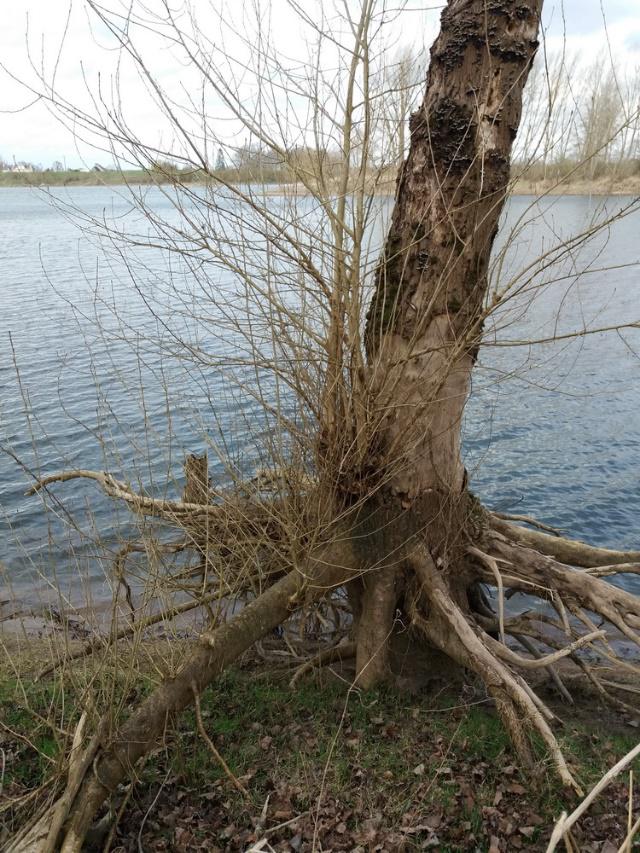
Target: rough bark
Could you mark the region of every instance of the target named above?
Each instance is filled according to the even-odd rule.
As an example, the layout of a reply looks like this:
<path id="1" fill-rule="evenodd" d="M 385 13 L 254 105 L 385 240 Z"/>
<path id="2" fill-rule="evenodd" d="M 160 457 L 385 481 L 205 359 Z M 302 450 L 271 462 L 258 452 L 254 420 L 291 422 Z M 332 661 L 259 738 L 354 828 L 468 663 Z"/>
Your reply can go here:
<path id="1" fill-rule="evenodd" d="M 397 595 L 396 589 L 397 569 L 393 567 L 385 567 L 374 571 L 364 577 L 364 589 L 362 597 L 362 614 L 358 628 L 356 663 L 356 676 L 358 685 L 367 689 L 387 680 L 391 674 L 389 658 L 389 642 L 392 629 Z"/>
<path id="2" fill-rule="evenodd" d="M 461 567 L 450 579 L 451 592 L 461 604 L 468 585 L 463 573 L 464 544 L 473 507 L 466 492 L 466 476 L 460 453 L 461 423 L 480 337 L 490 254 L 507 192 L 511 148 L 520 120 L 523 89 L 535 51 L 542 0 L 471 0 L 452 0 L 442 14 L 441 31 L 432 49 L 424 102 L 410 121 L 411 141 L 408 157 L 399 175 L 394 212 L 379 268 L 367 322 L 365 338 L 372 381 L 373 408 L 379 415 L 366 468 L 376 472 L 378 489 L 373 502 L 385 518 L 386 541 L 380 552 L 389 553 L 418 536 L 426 541 L 434 559 Z M 382 603 L 384 581 L 380 578 L 370 581 L 370 601 L 364 601 L 358 634 L 358 667 L 376 651 L 378 667 L 371 663 L 366 684 L 385 674 L 385 652 L 379 645 L 391 634 L 393 613 L 390 600 Z"/>
<path id="3" fill-rule="evenodd" d="M 460 455 L 460 425 L 480 335 L 490 253 L 508 188 L 511 149 L 520 121 L 523 88 L 535 53 L 542 0 L 452 0 L 442 14 L 441 32 L 432 48 L 426 92 L 421 108 L 411 117 L 411 149 L 399 177 L 394 212 L 367 321 L 366 340 L 369 357 L 378 378 L 376 403 L 385 412 L 382 426 L 384 467 L 390 476 L 390 490 L 409 506 L 430 490 L 459 495 L 466 481 Z"/>

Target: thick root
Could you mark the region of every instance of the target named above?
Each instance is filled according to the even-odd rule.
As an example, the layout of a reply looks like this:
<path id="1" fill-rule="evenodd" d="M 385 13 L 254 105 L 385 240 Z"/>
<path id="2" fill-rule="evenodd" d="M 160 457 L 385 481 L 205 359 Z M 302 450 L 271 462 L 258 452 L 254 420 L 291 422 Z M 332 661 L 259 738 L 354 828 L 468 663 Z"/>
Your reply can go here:
<path id="1" fill-rule="evenodd" d="M 617 564 L 632 564 L 640 562 L 640 551 L 623 551 L 611 550 L 592 546 L 582 542 L 543 532 L 527 529 L 519 525 L 511 523 L 495 514 L 490 514 L 490 520 L 492 528 L 512 542 L 551 557 L 564 564 L 586 568 L 592 568 Z"/>
<path id="2" fill-rule="evenodd" d="M 352 577 L 351 553 L 342 540 L 336 546 L 328 546 L 309 559 L 305 574 L 298 572 L 290 573 L 248 605 L 234 618 L 214 631 L 203 633 L 198 646 L 175 677 L 159 686 L 137 709 L 118 732 L 112 744 L 95 763 L 94 772 L 86 777 L 71 809 L 65 837 L 61 849 L 62 853 L 79 853 L 95 815 L 102 804 L 132 770 L 139 759 L 151 750 L 162 735 L 170 718 L 192 703 L 196 694 L 200 694 L 220 673 L 258 640 L 287 619 L 292 612 L 311 600 L 320 598 L 330 589 L 345 582 Z"/>
<path id="3" fill-rule="evenodd" d="M 420 625 L 430 641 L 461 665 L 475 672 L 484 682 L 511 737 L 518 756 L 525 766 L 532 767 L 533 761 L 526 730 L 538 732 L 552 757 L 557 773 L 564 784 L 581 793 L 579 786 L 570 772 L 558 743 L 545 718 L 549 713 L 542 703 L 516 674 L 491 651 L 472 627 L 452 598 L 442 575 L 435 565 L 426 548 L 422 547 L 412 554 L 410 562 L 422 584 L 422 593 L 429 615 Z"/>
<path id="4" fill-rule="evenodd" d="M 389 658 L 389 643 L 393 629 L 393 624 L 396 601 L 396 584 L 397 568 L 388 566 L 364 576 L 364 592 L 362 598 L 362 614 L 357 627 L 356 684 L 363 689 L 369 689 L 388 680 L 391 674 Z"/>
<path id="5" fill-rule="evenodd" d="M 515 544 L 499 534 L 492 534 L 488 544 L 492 555 L 503 564 L 502 577 L 504 585 L 549 600 L 558 612 L 566 634 L 571 637 L 572 631 L 566 611 L 573 612 L 582 622 L 593 630 L 593 624 L 583 609 L 599 615 L 640 648 L 640 634 L 636 632 L 635 627 L 640 619 L 640 598 L 601 579 L 589 571 L 576 570 L 530 548 Z M 492 582 L 492 577 L 485 573 L 485 580 Z"/>

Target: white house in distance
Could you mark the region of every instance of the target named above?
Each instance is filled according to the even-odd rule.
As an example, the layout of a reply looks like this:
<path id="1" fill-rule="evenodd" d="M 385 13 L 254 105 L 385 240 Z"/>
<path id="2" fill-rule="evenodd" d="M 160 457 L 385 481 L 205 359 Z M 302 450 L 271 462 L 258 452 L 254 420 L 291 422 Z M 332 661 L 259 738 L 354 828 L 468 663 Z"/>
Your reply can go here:
<path id="1" fill-rule="evenodd" d="M 29 173 L 34 171 L 33 166 L 30 164 L 22 162 L 11 164 L 2 164 L 2 172 L 9 173 Z"/>

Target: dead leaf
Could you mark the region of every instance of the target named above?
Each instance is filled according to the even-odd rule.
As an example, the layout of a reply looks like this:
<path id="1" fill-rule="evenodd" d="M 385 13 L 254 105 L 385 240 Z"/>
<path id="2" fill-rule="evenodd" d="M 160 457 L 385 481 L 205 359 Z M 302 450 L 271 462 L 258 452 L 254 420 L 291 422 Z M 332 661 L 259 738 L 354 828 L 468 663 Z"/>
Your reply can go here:
<path id="1" fill-rule="evenodd" d="M 421 763 L 414 767 L 412 771 L 414 775 L 419 776 L 423 775 L 425 771 L 425 763 Z"/>

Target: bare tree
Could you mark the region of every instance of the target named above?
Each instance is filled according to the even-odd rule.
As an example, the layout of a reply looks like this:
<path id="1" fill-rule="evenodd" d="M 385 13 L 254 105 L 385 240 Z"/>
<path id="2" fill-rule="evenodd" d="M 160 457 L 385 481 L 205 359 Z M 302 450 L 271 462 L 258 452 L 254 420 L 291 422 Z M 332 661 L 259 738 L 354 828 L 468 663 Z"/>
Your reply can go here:
<path id="1" fill-rule="evenodd" d="M 346 5 L 340 29 L 312 17 L 294 0 L 288 3 L 316 39 L 311 63 L 292 69 L 271 44 L 260 16 L 255 50 L 248 36 L 239 58 L 225 56 L 195 23 L 178 20 L 167 1 L 155 23 L 147 10 L 109 11 L 91 0 L 90 6 L 144 80 L 180 141 L 168 152 L 140 140 L 115 104 L 91 116 L 47 89 L 57 109 L 87 133 L 99 131 L 115 156 L 148 167 L 170 158 L 160 190 L 180 216 L 163 218 L 143 194 L 132 193 L 150 231 L 139 238 L 87 219 L 84 227 L 105 233 L 125 251 L 140 242 L 163 247 L 189 274 L 192 288 L 183 304 L 213 299 L 218 352 L 171 331 L 171 346 L 205 370 L 220 372 L 260 405 L 271 431 L 265 446 L 268 470 L 249 478 L 227 462 L 227 482 L 209 484 L 206 465 L 190 463 L 190 485 L 179 500 L 145 494 L 107 472 L 76 470 L 52 474 L 33 484 L 34 493 L 71 478 L 88 478 L 140 517 L 152 517 L 179 529 L 181 538 L 167 548 L 188 550 L 196 556 L 188 575 L 197 579 L 194 603 L 244 596 L 247 605 L 226 620 L 217 614 L 183 663 L 114 730 L 112 739 L 72 772 L 46 843 L 54 850 L 64 823 L 62 851 L 78 851 L 101 803 L 161 737 L 168 719 L 190 705 L 207 685 L 249 647 L 298 611 L 347 591 L 358 684 L 366 688 L 394 678 L 393 645 L 403 641 L 412 655 L 427 655 L 434 649 L 476 675 L 492 697 L 524 767 L 533 772 L 532 735 L 541 738 L 563 783 L 578 788 L 550 726 L 554 716 L 526 681 L 527 673 L 568 657 L 586 671 L 594 690 L 609 695 L 575 651 L 596 644 L 609 656 L 611 629 L 639 643 L 640 601 L 604 579 L 617 572 L 638 572 L 640 554 L 602 549 L 519 525 L 489 512 L 472 493 L 460 452 L 462 417 L 486 320 L 538 286 L 538 278 L 582 244 L 602 223 L 558 245 L 517 277 L 490 279 L 492 248 L 509 186 L 512 146 L 520 124 L 523 91 L 536 50 L 542 0 L 449 0 L 434 44 L 422 102 L 411 116 L 408 152 L 399 173 L 393 216 L 380 252 L 372 233 L 378 184 L 405 152 L 401 134 L 386 158 L 377 146 L 388 118 L 379 108 L 389 80 L 374 74 L 376 35 L 388 12 L 373 0 Z M 285 167 L 297 190 L 272 204 L 262 185 L 231 184 L 211 167 L 212 120 L 202 106 L 213 93 L 259 153 L 254 180 L 268 167 Z M 202 92 L 181 108 L 159 84 L 135 43 L 136 30 L 155 31 L 169 37 L 202 80 Z M 504 602 L 510 591 L 523 591 L 554 608 L 552 616 L 510 616 Z M 507 644 L 508 636 L 534 644 L 535 656 L 521 656 Z M 248 99 L 239 78 L 250 72 L 260 84 Z M 206 189 L 183 182 L 184 170 L 198 170 Z M 233 275 L 228 290 L 212 286 L 220 269 Z M 331 71 L 323 71 L 324 50 L 332 50 Z M 483 591 L 487 585 L 495 590 L 495 607 Z M 184 570 L 164 580 L 184 583 Z"/>
<path id="2" fill-rule="evenodd" d="M 524 92 L 524 119 L 514 155 L 515 170 L 533 180 L 542 180 L 549 184 L 582 180 L 608 179 L 613 182 L 622 180 L 636 171 L 637 144 L 640 115 L 638 92 L 638 69 L 612 68 L 606 56 L 600 56 L 591 61 L 563 52 L 538 54 Z"/>

